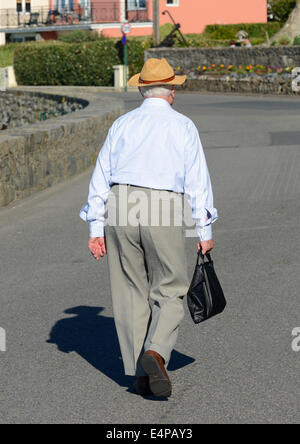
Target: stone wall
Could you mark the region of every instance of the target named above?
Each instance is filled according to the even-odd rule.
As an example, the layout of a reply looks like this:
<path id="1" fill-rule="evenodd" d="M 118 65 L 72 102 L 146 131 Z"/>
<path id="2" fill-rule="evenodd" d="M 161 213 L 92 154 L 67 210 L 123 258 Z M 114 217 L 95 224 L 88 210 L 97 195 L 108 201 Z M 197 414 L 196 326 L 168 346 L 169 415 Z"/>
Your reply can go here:
<path id="1" fill-rule="evenodd" d="M 250 64 L 255 65 L 260 64 L 266 66 L 276 66 L 280 67 L 295 66 L 300 66 L 300 46 L 292 47 L 274 47 L 264 48 L 260 47 L 244 48 L 231 48 L 227 47 L 217 48 L 154 48 L 150 49 L 145 52 L 145 60 L 152 57 L 159 58 L 165 57 L 175 70 L 179 65 L 185 69 L 195 69 L 200 65 L 204 65 L 208 66 L 212 64 L 221 65 L 219 64 L 230 65 L 246 65 Z"/>
<path id="2" fill-rule="evenodd" d="M 196 79 L 188 79 L 182 87 L 177 87 L 178 90 L 189 91 L 225 93 L 254 94 L 288 95 L 300 95 L 300 92 L 297 93 L 292 91 L 292 80 L 286 80 L 283 78 L 277 77 L 279 78 L 270 77 L 269 79 L 265 79 L 256 77 L 234 78 L 230 76 L 216 77 L 207 75 L 207 76 L 204 75 Z"/>
<path id="3" fill-rule="evenodd" d="M 3 130 L 35 123 L 41 120 L 46 120 L 46 118 L 51 118 L 56 117 L 82 109 L 88 105 L 88 102 L 85 100 L 57 95 L 17 91 L 11 91 L 0 91 L 0 130 Z"/>
<path id="4" fill-rule="evenodd" d="M 124 103 L 113 97 L 105 97 L 94 88 L 41 88 L 27 88 L 26 91 L 36 92 L 71 97 L 89 102 L 84 109 L 68 115 L 21 127 L 7 130 L 0 133 L 0 206 L 4 206 L 18 199 L 23 198 L 83 171 L 90 166 L 95 163 L 98 153 L 105 139 L 108 130 L 114 120 L 124 112 Z"/>

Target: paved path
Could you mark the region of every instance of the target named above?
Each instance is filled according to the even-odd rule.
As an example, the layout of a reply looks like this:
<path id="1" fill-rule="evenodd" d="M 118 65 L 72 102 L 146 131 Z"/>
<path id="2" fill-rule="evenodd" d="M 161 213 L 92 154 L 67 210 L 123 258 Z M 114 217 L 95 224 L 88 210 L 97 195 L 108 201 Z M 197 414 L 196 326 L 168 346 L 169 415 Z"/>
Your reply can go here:
<path id="1" fill-rule="evenodd" d="M 220 216 L 214 227 L 216 246 L 213 257 L 229 303 L 225 315 L 200 326 L 194 326 L 187 313 L 169 371 L 174 382 L 174 395 L 167 401 L 147 400 L 128 392 L 133 378 L 124 377 L 113 324 L 106 260 L 97 265 L 87 250 L 87 227 L 78 217 L 79 208 L 85 202 L 91 171 L 0 211 L 1 293 L 0 325 L 7 331 L 7 352 L 0 352 L 0 423 L 196 423 L 295 423 L 300 421 L 299 386 L 300 353 L 292 352 L 292 328 L 299 326 L 300 250 L 300 156 L 299 99 L 186 94 L 178 96 L 176 108 L 192 117 L 199 128 L 212 178 L 215 200 Z M 190 238 L 187 242 L 190 273 L 195 266 L 195 242 Z M 124 95 L 129 110 L 140 102 L 136 94 Z"/>

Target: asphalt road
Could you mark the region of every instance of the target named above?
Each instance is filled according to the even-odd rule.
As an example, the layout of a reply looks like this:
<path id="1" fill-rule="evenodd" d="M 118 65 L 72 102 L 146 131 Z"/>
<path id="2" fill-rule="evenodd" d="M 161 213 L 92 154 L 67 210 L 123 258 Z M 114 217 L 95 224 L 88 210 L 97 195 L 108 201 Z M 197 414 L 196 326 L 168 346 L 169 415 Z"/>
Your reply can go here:
<path id="1" fill-rule="evenodd" d="M 292 350 L 292 330 L 300 325 L 299 302 L 300 266 L 300 98 L 229 96 L 184 94 L 177 97 L 176 109 L 190 116 L 198 126 L 212 179 L 215 202 L 220 218 L 214 225 L 215 247 L 213 254 L 216 269 L 228 300 L 228 308 L 223 315 L 202 325 L 194 326 L 187 312 L 170 366 L 170 375 L 174 383 L 174 395 L 167 401 L 142 398 L 127 391 L 133 379 L 124 376 L 113 323 L 106 259 L 99 264 L 93 260 L 87 249 L 88 227 L 78 217 L 79 208 L 86 200 L 91 170 L 73 179 L 31 197 L 0 211 L 1 292 L 0 297 L 0 326 L 7 331 L 7 352 L 0 352 L 0 423 L 298 423 L 300 419 L 299 380 L 300 354 Z M 189 266 L 191 274 L 195 263 L 195 240 L 187 239 Z M 141 103 L 135 93 L 124 95 L 129 110 Z"/>

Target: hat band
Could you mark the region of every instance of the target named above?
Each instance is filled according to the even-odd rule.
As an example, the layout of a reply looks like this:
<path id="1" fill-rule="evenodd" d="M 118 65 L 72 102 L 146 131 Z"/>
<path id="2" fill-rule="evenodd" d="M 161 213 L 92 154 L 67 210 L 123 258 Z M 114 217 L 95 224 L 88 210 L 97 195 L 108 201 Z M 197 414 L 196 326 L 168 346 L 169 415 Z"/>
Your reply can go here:
<path id="1" fill-rule="evenodd" d="M 174 74 L 173 76 L 167 79 L 160 80 L 156 80 L 150 81 L 144 80 L 140 77 L 139 79 L 140 83 L 146 84 L 159 83 L 166 83 L 171 81 L 175 79 L 176 76 Z"/>

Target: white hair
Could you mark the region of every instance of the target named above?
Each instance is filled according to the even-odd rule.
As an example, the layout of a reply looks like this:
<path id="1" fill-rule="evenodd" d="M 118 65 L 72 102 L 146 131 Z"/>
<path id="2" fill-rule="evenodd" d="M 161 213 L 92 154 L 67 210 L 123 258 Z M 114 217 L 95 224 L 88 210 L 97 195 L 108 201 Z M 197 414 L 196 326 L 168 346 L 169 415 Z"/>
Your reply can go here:
<path id="1" fill-rule="evenodd" d="M 151 86 L 140 87 L 141 91 L 144 98 L 151 98 L 161 96 L 166 97 L 170 97 L 172 89 L 173 89 L 173 85 L 162 85 L 164 86 L 158 85 L 149 85 Z"/>

